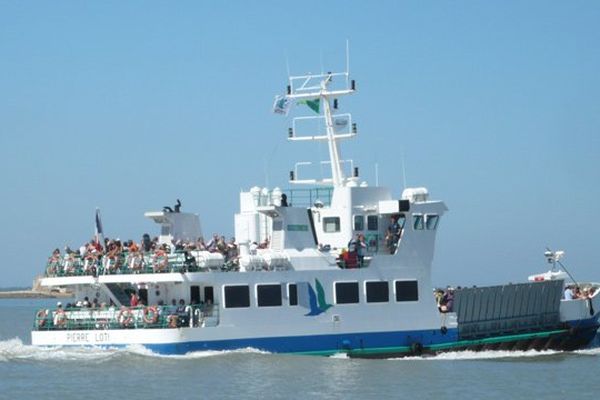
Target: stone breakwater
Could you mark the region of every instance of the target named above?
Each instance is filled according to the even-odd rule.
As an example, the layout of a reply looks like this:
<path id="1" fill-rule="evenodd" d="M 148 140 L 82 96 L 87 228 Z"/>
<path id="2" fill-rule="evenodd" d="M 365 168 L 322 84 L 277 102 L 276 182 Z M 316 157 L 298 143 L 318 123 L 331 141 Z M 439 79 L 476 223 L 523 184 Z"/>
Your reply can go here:
<path id="1" fill-rule="evenodd" d="M 0 299 L 5 298 L 67 298 L 72 297 L 72 293 L 66 292 L 49 291 L 27 290 L 15 290 L 11 291 L 0 291 Z"/>

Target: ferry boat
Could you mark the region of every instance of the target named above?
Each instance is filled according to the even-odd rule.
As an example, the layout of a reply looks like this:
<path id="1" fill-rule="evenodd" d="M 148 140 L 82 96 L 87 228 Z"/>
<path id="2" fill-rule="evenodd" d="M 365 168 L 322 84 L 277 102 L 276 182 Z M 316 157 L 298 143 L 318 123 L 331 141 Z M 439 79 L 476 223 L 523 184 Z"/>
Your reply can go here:
<path id="1" fill-rule="evenodd" d="M 291 104 L 305 104 L 308 115 L 294 118 L 288 132 L 289 141 L 322 141 L 328 145 L 329 161 L 322 163 L 332 174 L 324 179 L 305 179 L 299 175 L 308 163 L 298 162 L 290 173 L 290 182 L 313 187 L 286 191 L 255 187 L 240 193 L 240 210 L 235 216 L 235 244 L 240 252 L 233 257 L 199 248 L 177 248 L 178 243 L 194 243 L 202 234 L 199 215 L 169 208 L 144 214 L 161 226 L 156 251 L 132 248 L 109 256 L 101 246 L 98 252 L 57 255 L 49 261 L 41 286 L 66 288 L 74 293 L 77 303 L 37 311 L 33 324 L 32 343 L 39 346 L 93 346 L 116 347 L 138 344 L 161 354 L 183 354 L 196 351 L 253 348 L 269 352 L 323 355 L 345 353 L 351 357 L 389 357 L 470 349 L 475 350 L 550 349 L 571 350 L 587 346 L 595 336 L 600 312 L 597 283 L 571 283 L 560 261 L 563 252 L 547 251 L 546 256 L 552 267 L 548 272 L 531 275 L 528 282 L 487 287 L 446 289 L 444 297 L 432 285 L 432 264 L 436 235 L 448 210 L 443 201 L 433 200 L 426 188 L 405 188 L 400 199 L 393 197 L 388 187 L 370 186 L 361 179 L 352 161 L 340 158 L 340 142 L 357 137 L 358 129 L 350 114 L 338 112 L 338 100 L 356 93 L 356 84 L 347 71 L 338 73 L 312 74 L 289 77 L 286 94 L 275 98 L 274 111 L 287 115 Z M 571 287 L 585 295 L 571 297 Z"/>

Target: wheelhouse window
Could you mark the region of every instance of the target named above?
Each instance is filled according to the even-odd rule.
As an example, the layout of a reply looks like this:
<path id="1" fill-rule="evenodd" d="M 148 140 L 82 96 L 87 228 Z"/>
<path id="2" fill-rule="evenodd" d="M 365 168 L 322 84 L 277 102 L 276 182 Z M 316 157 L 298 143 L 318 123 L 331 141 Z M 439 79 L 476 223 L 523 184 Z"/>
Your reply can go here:
<path id="1" fill-rule="evenodd" d="M 354 231 L 363 231 L 364 229 L 364 216 L 362 215 L 355 215 L 354 218 Z"/>
<path id="2" fill-rule="evenodd" d="M 389 286 L 387 281 L 373 281 L 369 282 L 366 282 L 366 299 L 367 303 L 378 303 L 389 302 Z"/>
<path id="3" fill-rule="evenodd" d="M 437 229 L 437 226 L 439 222 L 439 216 L 435 214 L 427 214 L 425 220 L 425 225 L 427 230 L 433 230 Z"/>
<path id="4" fill-rule="evenodd" d="M 297 285 L 295 284 L 289 284 L 288 287 L 288 291 L 289 305 L 292 306 L 297 306 L 298 304 Z"/>
<path id="5" fill-rule="evenodd" d="M 257 291 L 257 303 L 258 307 L 267 307 L 282 306 L 282 292 L 280 284 L 266 284 L 264 285 L 257 285 L 256 289 Z"/>
<path id="6" fill-rule="evenodd" d="M 406 221 L 406 217 L 405 214 L 401 214 L 397 215 L 397 222 L 402 229 L 404 229 Z"/>
<path id="7" fill-rule="evenodd" d="M 324 217 L 323 220 L 323 228 L 324 232 L 329 233 L 340 232 L 340 218 L 338 217 Z"/>
<path id="8" fill-rule="evenodd" d="M 335 285 L 336 304 L 353 304 L 359 302 L 359 289 L 358 282 L 336 282 Z"/>
<path id="9" fill-rule="evenodd" d="M 423 230 L 424 228 L 424 216 L 421 214 L 413 214 L 413 226 L 414 230 Z"/>
<path id="10" fill-rule="evenodd" d="M 378 216 L 374 215 L 369 215 L 371 216 L 367 216 L 367 229 L 370 231 L 378 231 L 378 220 L 379 220 Z"/>
<path id="11" fill-rule="evenodd" d="M 245 285 L 241 286 L 224 286 L 225 304 L 225 308 L 246 308 L 250 306 L 250 295 L 249 286 Z"/>
<path id="12" fill-rule="evenodd" d="M 418 301 L 418 285 L 417 281 L 395 281 L 395 296 L 397 302 Z"/>

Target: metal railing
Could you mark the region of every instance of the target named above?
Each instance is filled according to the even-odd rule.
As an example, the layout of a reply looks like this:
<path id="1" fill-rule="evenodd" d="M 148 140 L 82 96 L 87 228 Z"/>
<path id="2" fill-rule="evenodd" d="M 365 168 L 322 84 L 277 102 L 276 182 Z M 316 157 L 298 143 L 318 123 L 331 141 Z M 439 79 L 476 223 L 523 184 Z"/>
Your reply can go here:
<path id="1" fill-rule="evenodd" d="M 210 268 L 199 267 L 194 258 L 186 257 L 186 251 L 175 251 L 177 252 L 158 256 L 153 252 L 131 254 L 123 251 L 119 256 L 110 258 L 106 256 L 90 257 L 81 257 L 77 255 L 69 255 L 56 259 L 51 259 L 46 263 L 45 277 L 92 276 L 122 274 L 163 273 L 178 273 L 208 271 Z M 230 261 L 225 261 L 219 270 L 226 271 L 234 270 L 237 266 L 234 260 Z"/>
<path id="2" fill-rule="evenodd" d="M 217 304 L 199 304 L 180 307 L 174 306 L 151 306 L 111 308 L 72 308 L 42 309 L 37 311 L 33 325 L 34 330 L 41 331 L 68 330 L 146 329 L 161 329 L 187 327 L 202 327 L 217 326 L 219 322 L 219 308 Z"/>
<path id="3" fill-rule="evenodd" d="M 324 188 L 300 189 L 291 189 L 287 191 L 289 193 L 288 202 L 291 206 L 298 207 L 312 207 L 317 200 L 321 201 L 325 207 L 331 205 L 331 200 L 333 191 L 333 187 L 322 187 Z"/>

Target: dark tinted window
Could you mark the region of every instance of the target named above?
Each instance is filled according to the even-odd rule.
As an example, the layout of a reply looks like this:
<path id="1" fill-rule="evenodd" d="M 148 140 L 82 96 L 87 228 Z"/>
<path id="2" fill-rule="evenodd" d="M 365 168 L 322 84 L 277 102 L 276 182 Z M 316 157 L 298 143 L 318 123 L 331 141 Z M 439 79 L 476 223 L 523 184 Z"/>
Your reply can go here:
<path id="1" fill-rule="evenodd" d="M 344 304 L 359 303 L 359 295 L 358 282 L 335 282 L 336 300 L 336 304 Z"/>
<path id="2" fill-rule="evenodd" d="M 258 305 L 259 307 L 280 306 L 282 305 L 282 296 L 281 285 L 277 284 L 271 285 L 257 285 L 257 293 Z"/>
<path id="3" fill-rule="evenodd" d="M 249 286 L 225 286 L 224 290 L 225 294 L 225 308 L 240 308 L 249 307 L 250 305 Z"/>
<path id="4" fill-rule="evenodd" d="M 367 303 L 389 302 L 389 287 L 388 282 L 366 282 L 366 293 Z"/>
<path id="5" fill-rule="evenodd" d="M 297 285 L 295 284 L 289 284 L 288 288 L 289 292 L 289 304 L 290 306 L 294 306 L 298 305 L 297 289 Z"/>
<path id="6" fill-rule="evenodd" d="M 418 301 L 418 288 L 417 281 L 396 281 L 395 283 L 396 297 L 396 301 L 400 302 L 405 301 Z"/>
<path id="7" fill-rule="evenodd" d="M 362 215 L 355 215 L 354 218 L 354 230 L 357 231 L 363 231 L 364 229 L 364 216 Z"/>
<path id="8" fill-rule="evenodd" d="M 377 231 L 378 229 L 378 216 L 377 216 L 372 215 L 367 217 L 367 229 L 370 231 Z"/>

